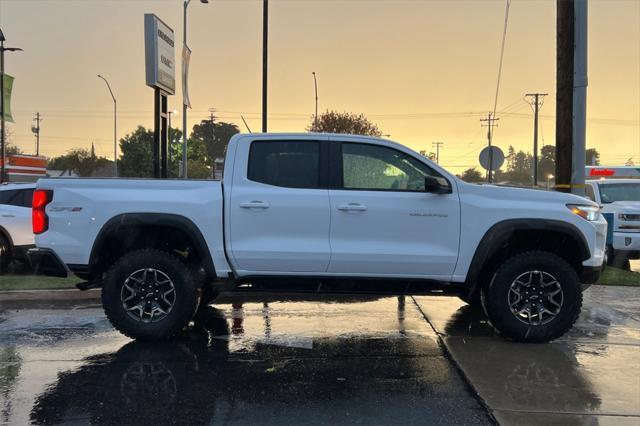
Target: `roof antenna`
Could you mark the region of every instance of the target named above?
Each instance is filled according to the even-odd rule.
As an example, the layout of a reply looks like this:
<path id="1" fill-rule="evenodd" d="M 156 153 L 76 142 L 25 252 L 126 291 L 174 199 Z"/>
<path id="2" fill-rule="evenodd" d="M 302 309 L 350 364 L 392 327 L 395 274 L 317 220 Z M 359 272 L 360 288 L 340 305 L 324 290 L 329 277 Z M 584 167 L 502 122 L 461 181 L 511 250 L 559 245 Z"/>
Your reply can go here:
<path id="1" fill-rule="evenodd" d="M 241 118 L 245 125 L 249 133 L 253 133 L 252 132 L 243 116 L 241 114 Z"/>

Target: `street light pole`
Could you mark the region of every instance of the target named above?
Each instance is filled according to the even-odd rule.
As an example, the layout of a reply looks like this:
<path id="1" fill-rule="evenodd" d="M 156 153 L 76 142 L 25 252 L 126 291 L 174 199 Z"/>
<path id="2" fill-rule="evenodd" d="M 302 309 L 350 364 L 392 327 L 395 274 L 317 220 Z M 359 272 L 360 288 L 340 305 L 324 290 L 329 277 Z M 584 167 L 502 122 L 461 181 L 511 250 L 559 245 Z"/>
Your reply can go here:
<path id="1" fill-rule="evenodd" d="M 106 84 L 112 98 L 114 105 L 114 177 L 118 177 L 117 162 L 117 102 L 109 83 L 102 75 L 98 74 L 98 77 L 103 80 Z"/>
<path id="2" fill-rule="evenodd" d="M 183 140 L 182 149 L 182 177 L 187 180 L 188 174 L 188 145 L 187 122 L 187 106 L 185 88 L 184 90 L 185 85 L 183 83 L 183 111 L 182 124 L 183 132 L 182 136 Z M 184 0 L 183 5 L 183 53 L 182 57 L 183 65 L 182 69 L 185 70 L 185 65 L 184 63 L 185 59 L 184 52 L 188 49 L 187 42 L 187 9 L 191 0 Z M 209 0 L 200 0 L 200 3 L 207 4 Z M 183 72 L 182 79 L 186 77 Z"/>
<path id="3" fill-rule="evenodd" d="M 267 79 L 268 71 L 268 0 L 263 0 L 263 43 L 262 66 L 262 132 L 267 133 L 267 85 L 268 77 Z"/>
<path id="4" fill-rule="evenodd" d="M 315 108 L 314 123 L 315 131 L 318 131 L 318 95 L 317 82 L 315 70 L 312 74 L 314 79 L 315 97 Z"/>
<path id="5" fill-rule="evenodd" d="M 5 178 L 5 165 L 6 161 L 5 150 L 5 126 L 4 93 L 4 51 L 22 51 L 22 48 L 17 48 L 5 47 L 4 44 L 5 38 L 0 28 L 0 158 L 2 162 L 0 170 L 0 183 L 4 182 Z"/>

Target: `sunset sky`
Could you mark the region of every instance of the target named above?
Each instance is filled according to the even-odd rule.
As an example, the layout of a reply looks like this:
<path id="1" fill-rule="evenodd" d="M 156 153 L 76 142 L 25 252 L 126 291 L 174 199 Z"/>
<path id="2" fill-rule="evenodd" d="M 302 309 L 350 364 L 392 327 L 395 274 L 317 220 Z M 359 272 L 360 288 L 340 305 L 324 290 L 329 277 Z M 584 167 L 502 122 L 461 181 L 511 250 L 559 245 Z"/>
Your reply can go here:
<path id="1" fill-rule="evenodd" d="M 392 138 L 417 150 L 432 150 L 432 141 L 442 141 L 441 164 L 455 172 L 478 165 L 477 155 L 486 142 L 486 132 L 479 120 L 493 107 L 505 6 L 505 0 L 487 1 L 340 1 L 272 0 L 270 4 L 269 71 L 269 131 L 304 131 L 314 111 L 313 70 L 318 74 L 319 108 L 364 113 Z M 112 156 L 112 101 L 99 73 L 108 78 L 117 97 L 119 138 L 140 124 L 152 127 L 153 90 L 145 86 L 143 13 L 155 13 L 176 31 L 176 61 L 182 44 L 182 0 L 149 1 L 72 1 L 0 0 L 0 24 L 9 45 L 24 48 L 24 52 L 6 54 L 6 72 L 16 77 L 12 106 L 16 123 L 8 125 L 11 141 L 30 154 L 36 146 L 30 128 L 35 112 L 42 113 L 41 152 L 54 157 L 74 147 L 89 147 L 94 141 L 98 155 Z M 190 79 L 192 109 L 189 116 L 190 126 L 207 117 L 209 108 L 215 108 L 220 120 L 234 122 L 245 132 L 239 115 L 243 113 L 253 131 L 260 131 L 262 0 L 211 0 L 206 6 L 194 0 L 189 7 L 189 45 L 193 49 Z M 622 164 L 631 156 L 640 165 L 640 0 L 589 1 L 589 69 L 587 146 L 600 150 L 604 164 Z M 522 99 L 527 92 L 549 92 L 541 113 L 541 144 L 554 144 L 555 84 L 555 0 L 511 1 L 511 6 L 498 110 L 503 112 L 493 142 L 505 150 L 509 145 L 531 151 L 533 124 L 531 108 Z M 170 108 L 181 110 L 181 93 L 169 98 Z M 182 121 L 180 115 L 173 117 L 174 128 Z"/>

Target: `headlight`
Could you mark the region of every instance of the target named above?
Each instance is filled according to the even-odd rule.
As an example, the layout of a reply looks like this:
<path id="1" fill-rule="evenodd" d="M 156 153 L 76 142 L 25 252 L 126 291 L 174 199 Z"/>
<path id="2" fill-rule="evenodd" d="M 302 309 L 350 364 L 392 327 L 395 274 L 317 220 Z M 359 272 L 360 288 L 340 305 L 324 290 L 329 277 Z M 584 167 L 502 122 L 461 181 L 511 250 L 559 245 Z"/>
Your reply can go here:
<path id="1" fill-rule="evenodd" d="M 586 205 L 581 205 L 567 204 L 567 207 L 575 214 L 589 221 L 595 221 L 599 219 L 600 215 L 600 207 L 596 206 Z"/>

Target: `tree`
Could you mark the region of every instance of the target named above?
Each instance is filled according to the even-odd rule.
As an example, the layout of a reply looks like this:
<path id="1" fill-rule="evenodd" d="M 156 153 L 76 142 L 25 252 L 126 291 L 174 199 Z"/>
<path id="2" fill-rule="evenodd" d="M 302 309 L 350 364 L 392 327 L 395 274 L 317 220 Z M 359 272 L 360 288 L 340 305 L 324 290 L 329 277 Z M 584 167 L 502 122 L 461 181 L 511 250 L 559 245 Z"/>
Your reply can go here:
<path id="1" fill-rule="evenodd" d="M 68 151 L 67 154 L 51 159 L 48 165 L 48 169 L 53 170 L 69 170 L 74 172 L 81 177 L 90 177 L 99 169 L 112 164 L 111 161 L 104 157 L 98 157 L 93 149 L 90 151 L 83 148 L 75 148 Z"/>
<path id="2" fill-rule="evenodd" d="M 504 179 L 511 183 L 523 185 L 527 185 L 531 183 L 532 175 L 532 155 L 521 150 L 516 152 L 512 146 L 509 146 L 508 153 L 506 157 L 507 171 L 504 175 Z"/>
<path id="3" fill-rule="evenodd" d="M 216 122 L 215 116 L 211 119 L 202 121 L 194 126 L 190 139 L 203 141 L 206 147 L 206 153 L 208 158 L 203 160 L 210 164 L 217 158 L 225 156 L 228 144 L 232 136 L 240 132 L 235 124 L 223 122 Z"/>
<path id="4" fill-rule="evenodd" d="M 369 120 L 362 114 L 357 114 L 346 112 L 340 113 L 336 111 L 327 111 L 318 116 L 317 122 L 313 117 L 311 123 L 307 128 L 308 131 L 322 133 L 337 133 L 361 135 L 374 136 L 381 136 L 382 134 L 377 125 Z"/>
<path id="5" fill-rule="evenodd" d="M 484 181 L 484 179 L 482 173 L 475 168 L 470 168 L 466 170 L 458 177 L 467 182 L 474 183 L 476 183 Z"/>
<path id="6" fill-rule="evenodd" d="M 151 129 L 147 129 L 139 125 L 135 131 L 120 139 L 119 145 L 120 145 L 121 156 L 118 162 L 118 168 L 119 176 L 126 177 L 153 177 L 153 153 L 152 148 L 154 141 L 154 133 Z M 169 166 L 170 172 L 174 169 Z"/>
<path id="7" fill-rule="evenodd" d="M 154 131 L 139 125 L 136 130 L 120 140 L 120 149 L 122 153 L 119 162 L 119 175 L 123 177 L 146 177 L 150 178 L 154 176 L 153 155 Z M 192 137 L 188 142 L 188 177 L 196 179 L 206 179 L 212 176 L 210 159 L 205 141 Z M 176 129 L 172 129 L 172 141 L 168 148 L 169 159 L 168 164 L 168 177 L 175 178 L 180 175 L 180 166 L 182 159 L 182 133 Z"/>
<path id="8" fill-rule="evenodd" d="M 544 145 L 541 149 L 538 164 L 538 172 L 539 180 L 544 182 L 549 176 L 555 174 L 555 146 L 551 145 Z"/>
<path id="9" fill-rule="evenodd" d="M 590 148 L 585 151 L 586 163 L 586 165 L 600 165 L 600 153 L 594 148 Z"/>

